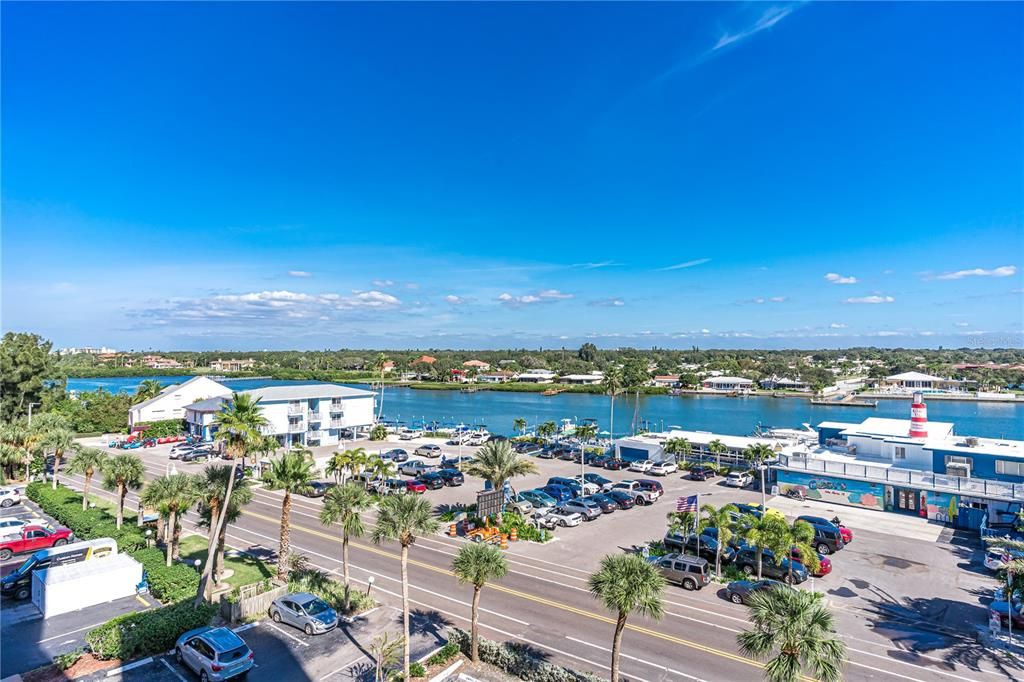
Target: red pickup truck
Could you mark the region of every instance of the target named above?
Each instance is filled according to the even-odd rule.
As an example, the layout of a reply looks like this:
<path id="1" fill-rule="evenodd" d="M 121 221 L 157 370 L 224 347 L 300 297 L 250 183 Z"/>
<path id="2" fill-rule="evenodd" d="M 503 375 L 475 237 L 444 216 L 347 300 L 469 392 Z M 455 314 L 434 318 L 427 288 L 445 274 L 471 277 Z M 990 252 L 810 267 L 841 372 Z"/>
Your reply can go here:
<path id="1" fill-rule="evenodd" d="M 72 530 L 65 528 L 51 529 L 37 525 L 30 525 L 22 528 L 20 535 L 3 539 L 0 543 L 0 561 L 6 561 L 16 554 L 36 551 L 42 549 L 64 545 L 74 540 Z"/>

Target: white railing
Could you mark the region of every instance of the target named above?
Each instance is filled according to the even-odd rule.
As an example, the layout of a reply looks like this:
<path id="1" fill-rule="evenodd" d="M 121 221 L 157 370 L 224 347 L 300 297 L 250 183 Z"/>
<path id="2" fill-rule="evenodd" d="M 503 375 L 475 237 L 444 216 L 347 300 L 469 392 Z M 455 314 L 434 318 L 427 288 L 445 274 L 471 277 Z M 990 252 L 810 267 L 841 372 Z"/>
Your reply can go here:
<path id="1" fill-rule="evenodd" d="M 312 430 L 308 432 L 307 437 L 310 440 L 320 440 L 322 437 L 322 431 L 318 430 Z"/>
<path id="2" fill-rule="evenodd" d="M 336 402 L 332 402 L 330 406 L 330 411 L 333 415 L 333 413 L 339 413 L 343 412 L 343 402 L 340 401 Z"/>
<path id="3" fill-rule="evenodd" d="M 321 422 L 321 416 L 319 412 L 310 410 L 307 414 L 308 420 L 312 422 Z"/>
<path id="4" fill-rule="evenodd" d="M 331 428 L 342 428 L 345 426 L 344 421 L 339 419 L 340 420 L 332 420 L 330 423 Z"/>
<path id="5" fill-rule="evenodd" d="M 288 428 L 288 432 L 300 432 L 305 430 L 305 423 L 301 420 L 296 421 L 289 421 Z"/>
<path id="6" fill-rule="evenodd" d="M 289 404 L 287 410 L 288 415 L 301 415 L 305 413 L 305 407 L 300 403 L 295 404 Z"/>

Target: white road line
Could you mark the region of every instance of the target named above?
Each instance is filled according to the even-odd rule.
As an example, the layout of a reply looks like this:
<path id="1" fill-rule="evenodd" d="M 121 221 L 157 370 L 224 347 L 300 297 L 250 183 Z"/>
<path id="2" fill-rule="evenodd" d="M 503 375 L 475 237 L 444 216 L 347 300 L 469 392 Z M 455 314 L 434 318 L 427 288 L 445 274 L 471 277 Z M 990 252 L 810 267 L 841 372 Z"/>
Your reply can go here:
<path id="1" fill-rule="evenodd" d="M 171 673 L 177 677 L 180 682 L 187 682 L 186 678 L 185 678 L 164 658 L 160 659 L 163 664 Z"/>
<path id="2" fill-rule="evenodd" d="M 106 621 L 101 622 L 86 626 L 70 631 L 69 631 L 43 639 L 36 642 L 36 644 L 42 644 L 53 640 L 62 637 L 80 632 L 84 630 L 88 630 L 104 624 Z"/>
<path id="3" fill-rule="evenodd" d="M 684 672 L 654 663 L 629 655 L 620 652 L 620 657 L 636 661 L 663 671 L 672 673 L 695 682 L 707 682 L 701 678 L 695 677 Z M 566 635 L 566 639 L 607 652 L 612 652 L 609 648 Z"/>
<path id="4" fill-rule="evenodd" d="M 291 639 L 301 645 L 307 647 L 310 645 L 306 642 L 278 627 L 271 622 L 261 621 L 260 624 L 271 628 L 283 635 Z"/>
<path id="5" fill-rule="evenodd" d="M 151 657 L 147 657 L 138 661 L 107 671 L 105 677 L 111 677 L 116 676 L 128 671 L 147 665 L 155 660 Z"/>
<path id="6" fill-rule="evenodd" d="M 347 670 L 360 661 L 367 657 L 364 653 L 362 655 L 341 667 L 319 678 L 321 681 L 326 679 L 334 675 Z"/>

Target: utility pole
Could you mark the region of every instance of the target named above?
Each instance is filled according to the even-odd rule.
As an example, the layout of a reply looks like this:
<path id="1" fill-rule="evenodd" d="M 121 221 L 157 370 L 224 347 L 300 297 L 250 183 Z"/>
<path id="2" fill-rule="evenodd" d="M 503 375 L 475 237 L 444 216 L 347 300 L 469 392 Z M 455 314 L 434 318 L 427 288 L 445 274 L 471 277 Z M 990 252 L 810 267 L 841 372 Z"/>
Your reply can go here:
<path id="1" fill-rule="evenodd" d="M 28 413 L 27 417 L 28 421 L 28 426 L 31 426 L 32 419 L 33 413 L 33 406 L 41 406 L 41 403 L 35 402 L 37 403 L 28 403 Z"/>

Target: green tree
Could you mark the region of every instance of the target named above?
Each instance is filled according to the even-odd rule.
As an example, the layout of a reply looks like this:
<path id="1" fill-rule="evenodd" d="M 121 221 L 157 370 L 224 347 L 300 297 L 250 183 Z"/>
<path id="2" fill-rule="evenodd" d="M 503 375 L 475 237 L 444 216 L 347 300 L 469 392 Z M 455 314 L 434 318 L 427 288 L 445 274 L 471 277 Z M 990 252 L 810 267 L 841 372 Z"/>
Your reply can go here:
<path id="1" fill-rule="evenodd" d="M 366 466 L 367 471 L 376 479 L 386 480 L 395 476 L 397 472 L 396 466 L 390 461 L 384 460 L 378 456 L 369 457 Z"/>
<path id="2" fill-rule="evenodd" d="M 370 433 L 370 440 L 375 441 L 381 441 L 387 439 L 387 428 L 382 424 L 376 424 L 371 428 Z"/>
<path id="3" fill-rule="evenodd" d="M 283 491 L 280 525 L 280 543 L 278 555 L 278 579 L 287 582 L 290 551 L 290 517 L 292 502 L 291 498 L 293 493 L 300 494 L 309 490 L 310 485 L 315 479 L 315 472 L 311 454 L 308 450 L 293 449 L 272 460 L 269 468 L 264 474 L 264 483 L 268 489 Z"/>
<path id="4" fill-rule="evenodd" d="M 766 504 L 765 473 L 765 462 L 775 457 L 775 452 L 771 447 L 766 444 L 761 443 L 756 445 L 749 447 L 744 451 L 743 456 L 750 466 L 758 471 L 760 478 L 759 482 L 760 486 L 762 501 L 762 509 L 764 509 Z"/>
<path id="5" fill-rule="evenodd" d="M 507 574 L 508 564 L 505 556 L 496 546 L 481 543 L 469 543 L 462 546 L 452 562 L 452 571 L 461 584 L 472 584 L 474 589 L 471 606 L 471 658 L 474 663 L 479 663 L 478 642 L 478 615 L 481 592 L 487 582 L 503 578 Z"/>
<path id="6" fill-rule="evenodd" d="M 27 414 L 30 404 L 41 404 L 46 390 L 46 381 L 55 378 L 55 364 L 51 355 L 52 343 L 35 334 L 6 332 L 0 342 L 0 421 L 9 422 Z"/>
<path id="7" fill-rule="evenodd" d="M 622 369 L 619 365 L 613 364 L 605 370 L 601 386 L 602 391 L 610 397 L 610 420 L 609 433 L 611 438 L 614 438 L 614 417 L 615 401 L 616 395 L 622 391 L 624 387 L 624 381 Z"/>
<path id="8" fill-rule="evenodd" d="M 377 419 L 380 420 L 382 416 L 384 393 L 384 377 L 389 361 L 388 357 L 383 353 L 379 353 L 376 357 L 373 364 L 373 369 L 378 373 L 380 380 L 380 397 L 378 406 Z"/>
<path id="9" fill-rule="evenodd" d="M 153 398 L 160 394 L 163 388 L 159 381 L 152 379 L 145 379 L 137 386 L 133 399 L 133 403 L 140 403 Z"/>
<path id="10" fill-rule="evenodd" d="M 208 546 L 213 542 L 214 552 L 208 555 L 208 562 L 213 561 L 212 574 L 214 582 L 219 582 L 223 570 L 227 524 L 222 525 L 218 534 L 218 521 L 220 514 L 226 510 L 228 523 L 234 521 L 240 513 L 242 507 L 252 500 L 253 494 L 247 480 L 243 478 L 233 485 L 231 500 L 225 509 L 225 504 L 230 477 L 234 476 L 232 466 L 214 464 L 206 466 L 195 480 L 199 502 L 200 525 L 208 530 Z"/>
<path id="11" fill-rule="evenodd" d="M 549 438 L 553 436 L 557 433 L 557 424 L 553 421 L 546 421 L 537 426 L 537 434 L 542 438 Z"/>
<path id="12" fill-rule="evenodd" d="M 797 520 L 787 528 L 787 532 L 784 537 L 785 545 L 779 548 L 783 557 L 788 557 L 793 549 L 797 550 L 801 557 L 801 562 L 812 572 L 817 571 L 820 565 L 818 555 L 814 547 L 815 532 L 813 527 L 805 521 Z M 793 561 L 788 562 L 787 582 L 793 583 Z M 777 561 L 780 555 L 777 552 Z"/>
<path id="13" fill-rule="evenodd" d="M 577 353 L 579 359 L 585 362 L 592 362 L 596 359 L 598 350 L 595 344 L 588 342 L 581 346 Z"/>
<path id="14" fill-rule="evenodd" d="M 537 472 L 537 466 L 532 462 L 525 459 L 512 449 L 508 441 L 503 440 L 486 443 L 477 454 L 476 458 L 465 470 L 471 475 L 482 478 L 490 482 L 494 490 L 503 490 L 505 482 L 519 476 L 523 476 Z M 499 526 L 503 515 L 499 512 L 498 520 Z"/>
<path id="15" fill-rule="evenodd" d="M 173 559 L 177 558 L 180 538 L 180 530 L 179 517 L 189 509 L 199 498 L 195 477 L 189 474 L 178 473 L 155 478 L 147 483 L 141 495 L 141 502 L 147 507 L 166 510 L 168 531 L 166 537 L 166 565 L 171 566 Z"/>
<path id="16" fill-rule="evenodd" d="M 717 508 L 710 504 L 703 504 L 700 510 L 700 518 L 698 526 L 698 532 L 712 527 L 717 529 L 717 537 L 715 557 L 715 569 L 717 574 L 721 575 L 721 555 L 724 548 L 732 538 L 734 525 L 733 516 L 738 514 L 738 509 L 735 505 L 727 504 Z"/>
<path id="17" fill-rule="evenodd" d="M 133 454 L 125 453 L 112 456 L 104 464 L 102 471 L 104 478 L 103 484 L 106 489 L 115 491 L 117 505 L 116 526 L 119 530 L 123 526 L 124 508 L 125 500 L 128 490 L 136 490 L 142 487 L 144 480 L 145 467 L 140 457 Z"/>
<path id="18" fill-rule="evenodd" d="M 603 603 L 608 610 L 617 614 L 611 654 L 610 680 L 616 682 L 620 679 L 619 668 L 622 635 L 629 615 L 635 613 L 654 619 L 660 619 L 664 611 L 662 600 L 666 582 L 658 569 L 640 556 L 634 554 L 606 555 L 601 561 L 599 570 L 590 577 L 588 583 L 591 594 Z"/>
<path id="19" fill-rule="evenodd" d="M 344 606 L 346 613 L 350 608 L 350 575 L 349 548 L 350 538 L 362 536 L 365 531 L 362 514 L 372 506 L 372 499 L 364 489 L 354 484 L 347 484 L 327 490 L 320 516 L 321 523 L 327 526 L 335 524 L 340 525 L 342 534 L 342 553 L 344 592 Z"/>
<path id="20" fill-rule="evenodd" d="M 379 505 L 377 524 L 373 532 L 373 542 L 379 543 L 385 540 L 397 540 L 400 545 L 402 587 L 404 650 L 403 675 L 406 680 L 410 679 L 409 668 L 410 661 L 409 632 L 410 615 L 408 589 L 408 557 L 409 547 L 415 542 L 417 535 L 435 533 L 440 525 L 433 515 L 430 502 L 424 498 L 412 495 L 387 496 Z"/>
<path id="21" fill-rule="evenodd" d="M 709 443 L 707 447 L 709 452 L 716 456 L 716 468 L 721 468 L 721 456 L 728 452 L 728 447 L 723 444 L 720 440 L 716 438 Z"/>
<path id="22" fill-rule="evenodd" d="M 47 432 L 43 440 L 44 446 L 48 449 L 52 449 L 54 457 L 53 469 L 53 473 L 51 481 L 53 490 L 56 490 L 63 457 L 66 452 L 73 450 L 76 446 L 73 435 L 69 430 L 61 429 L 54 429 Z"/>
<path id="23" fill-rule="evenodd" d="M 756 574 L 758 580 L 762 579 L 763 553 L 766 548 L 772 551 L 780 548 L 785 549 L 788 527 L 785 520 L 774 514 L 763 514 L 759 516 L 747 514 L 743 516 L 739 523 L 742 529 L 740 534 L 747 544 L 756 549 Z"/>
<path id="24" fill-rule="evenodd" d="M 84 479 L 82 506 L 83 511 L 88 510 L 88 499 L 93 478 L 96 472 L 101 470 L 109 457 L 105 451 L 96 448 L 86 447 L 81 447 L 70 460 L 67 469 L 69 473 L 82 475 Z"/>
<path id="25" fill-rule="evenodd" d="M 19 460 L 18 464 L 25 465 L 25 481 L 29 481 L 30 475 L 29 469 L 32 458 L 32 448 L 31 433 L 22 420 L 16 420 L 12 422 L 0 424 L 0 442 L 4 447 L 7 453 L 5 457 L 8 461 Z"/>
<path id="26" fill-rule="evenodd" d="M 520 433 L 520 435 L 524 435 L 527 427 L 527 420 L 523 418 L 519 417 L 514 419 L 513 423 L 514 425 L 514 429 Z"/>
<path id="27" fill-rule="evenodd" d="M 846 647 L 835 633 L 833 615 L 817 594 L 802 590 L 780 587 L 756 592 L 751 598 L 748 615 L 753 629 L 737 634 L 738 645 L 744 654 L 765 661 L 764 676 L 768 682 L 794 682 L 805 675 L 824 682 L 838 682 L 842 676 L 842 665 L 846 655 Z"/>
<path id="28" fill-rule="evenodd" d="M 692 453 L 692 446 L 688 439 L 684 438 L 672 438 L 667 440 L 664 447 L 665 451 L 674 456 L 678 460 L 680 456 L 684 459 L 689 458 Z"/>

